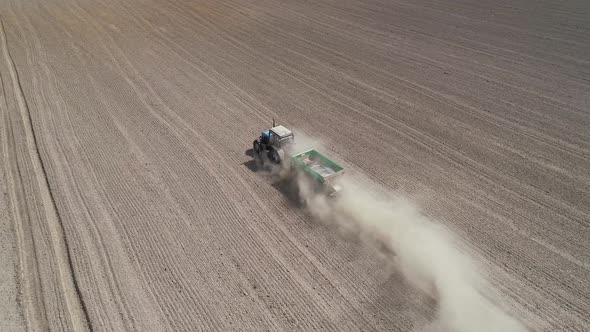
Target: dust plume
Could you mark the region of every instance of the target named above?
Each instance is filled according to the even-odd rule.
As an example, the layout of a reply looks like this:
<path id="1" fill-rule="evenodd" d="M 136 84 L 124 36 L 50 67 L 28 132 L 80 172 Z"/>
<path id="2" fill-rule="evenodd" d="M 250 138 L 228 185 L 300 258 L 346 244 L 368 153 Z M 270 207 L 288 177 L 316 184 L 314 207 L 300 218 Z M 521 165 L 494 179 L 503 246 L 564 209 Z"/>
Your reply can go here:
<path id="1" fill-rule="evenodd" d="M 438 304 L 437 318 L 423 329 L 430 331 L 515 331 L 526 331 L 526 328 L 515 319 L 503 311 L 483 294 L 487 287 L 480 275 L 475 262 L 453 245 L 455 240 L 450 233 L 420 214 L 410 201 L 400 198 L 392 198 L 388 200 L 376 197 L 373 193 L 348 179 L 342 181 L 344 189 L 337 198 L 329 198 L 316 192 L 307 178 L 299 173 L 297 177 L 300 198 L 311 215 L 321 222 L 329 224 L 349 235 L 355 234 L 366 243 L 393 257 L 394 265 L 401 273 L 408 283 L 416 289 L 426 293 L 436 300 Z"/>

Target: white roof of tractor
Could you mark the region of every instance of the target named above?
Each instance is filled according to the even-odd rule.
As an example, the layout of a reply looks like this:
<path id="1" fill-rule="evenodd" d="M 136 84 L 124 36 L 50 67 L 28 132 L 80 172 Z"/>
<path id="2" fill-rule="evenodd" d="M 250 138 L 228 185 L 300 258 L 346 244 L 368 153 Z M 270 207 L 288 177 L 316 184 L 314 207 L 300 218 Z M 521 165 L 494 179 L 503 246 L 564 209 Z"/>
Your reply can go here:
<path id="1" fill-rule="evenodd" d="M 269 129 L 273 132 L 278 136 L 281 138 L 288 136 L 289 136 L 292 134 L 291 130 L 290 130 L 285 127 L 281 125 L 279 125 Z"/>

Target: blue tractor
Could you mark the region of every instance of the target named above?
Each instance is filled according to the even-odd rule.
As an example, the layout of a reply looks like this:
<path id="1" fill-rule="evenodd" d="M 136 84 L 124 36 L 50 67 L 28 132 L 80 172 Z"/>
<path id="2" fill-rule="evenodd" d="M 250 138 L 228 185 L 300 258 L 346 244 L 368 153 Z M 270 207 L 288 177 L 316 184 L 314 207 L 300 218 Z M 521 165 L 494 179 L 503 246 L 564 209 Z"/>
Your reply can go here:
<path id="1" fill-rule="evenodd" d="M 281 125 L 275 125 L 274 119 L 272 128 L 263 131 L 261 135 L 257 139 L 253 141 L 253 151 L 259 156 L 268 158 L 272 163 L 277 164 L 281 163 L 285 156 L 285 150 L 288 150 L 290 146 L 294 143 L 294 135 L 292 131 Z"/>

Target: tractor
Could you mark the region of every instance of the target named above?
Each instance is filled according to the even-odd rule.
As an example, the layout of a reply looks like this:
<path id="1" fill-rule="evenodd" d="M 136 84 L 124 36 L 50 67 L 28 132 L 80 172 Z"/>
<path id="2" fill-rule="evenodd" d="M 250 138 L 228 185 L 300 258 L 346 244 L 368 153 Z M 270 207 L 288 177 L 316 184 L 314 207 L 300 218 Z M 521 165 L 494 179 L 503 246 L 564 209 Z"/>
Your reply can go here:
<path id="1" fill-rule="evenodd" d="M 266 155 L 266 156 L 273 164 L 279 164 L 284 160 L 286 153 L 284 151 L 289 149 L 294 142 L 294 135 L 292 131 L 281 125 L 276 125 L 274 118 L 272 128 L 263 131 L 261 135 L 257 139 L 253 141 L 253 151 L 260 156 Z"/>

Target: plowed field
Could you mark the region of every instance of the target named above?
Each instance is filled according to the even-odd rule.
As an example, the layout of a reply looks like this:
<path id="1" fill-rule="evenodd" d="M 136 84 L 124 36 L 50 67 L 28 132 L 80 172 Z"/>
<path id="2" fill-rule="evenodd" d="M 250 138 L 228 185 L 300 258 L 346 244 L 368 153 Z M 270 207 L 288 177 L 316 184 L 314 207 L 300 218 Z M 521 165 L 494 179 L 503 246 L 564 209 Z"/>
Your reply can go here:
<path id="1" fill-rule="evenodd" d="M 590 330 L 590 6 L 587 1 L 509 0 L 486 1 L 468 0 L 331 0 L 309 1 L 265 0 L 95 0 L 0 0 L 0 235 L 2 272 L 0 330 L 132 330 L 136 331 L 331 330 L 337 331 L 410 330 L 427 326 L 437 315 L 438 300 L 410 286 L 397 269 L 361 241 L 347 238 L 312 217 L 255 167 L 249 152 L 253 140 L 276 119 L 299 135 L 321 140 L 322 152 L 345 166 L 348 177 L 362 176 L 385 190 L 399 193 L 414 201 L 428 218 L 452 231 L 462 241 L 461 250 L 481 263 L 501 307 L 534 331 Z"/>

